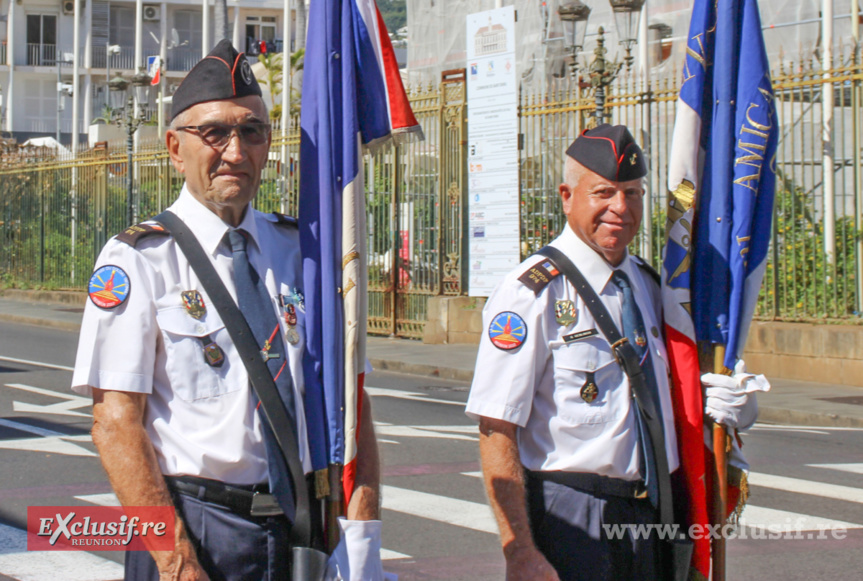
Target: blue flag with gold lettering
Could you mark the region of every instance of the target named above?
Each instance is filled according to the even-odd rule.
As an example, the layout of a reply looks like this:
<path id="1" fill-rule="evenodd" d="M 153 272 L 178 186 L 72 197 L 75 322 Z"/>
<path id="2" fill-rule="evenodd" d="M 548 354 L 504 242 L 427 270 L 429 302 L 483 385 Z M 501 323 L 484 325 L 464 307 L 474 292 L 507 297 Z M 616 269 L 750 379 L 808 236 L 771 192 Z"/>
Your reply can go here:
<path id="1" fill-rule="evenodd" d="M 688 95 L 686 89 L 696 87 L 686 82 L 680 93 L 681 100 L 710 98 L 711 109 L 701 111 L 702 122 L 710 121 L 701 131 L 702 145 L 705 155 L 696 213 L 693 256 L 692 312 L 697 340 L 726 344 L 725 366 L 732 370 L 745 342 L 763 278 L 770 239 L 775 183 L 774 157 L 778 138 L 777 122 L 757 0 L 719 0 L 716 4 L 716 25 L 706 36 L 713 35 L 713 55 L 704 55 L 715 65 L 707 69 L 713 74 L 702 94 Z"/>

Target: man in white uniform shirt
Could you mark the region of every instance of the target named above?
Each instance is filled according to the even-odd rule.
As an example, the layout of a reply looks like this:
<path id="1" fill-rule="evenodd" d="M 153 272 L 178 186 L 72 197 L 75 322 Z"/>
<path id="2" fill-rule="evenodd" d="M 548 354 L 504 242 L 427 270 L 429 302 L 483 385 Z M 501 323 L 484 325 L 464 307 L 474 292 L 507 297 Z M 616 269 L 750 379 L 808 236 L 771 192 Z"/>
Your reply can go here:
<path id="1" fill-rule="evenodd" d="M 93 438 L 111 483 L 121 503 L 128 506 L 177 506 L 175 551 L 126 553 L 126 579 L 284 579 L 289 577 L 291 550 L 289 536 L 294 507 L 289 477 L 282 473 L 284 485 L 275 485 L 264 423 L 240 356 L 208 294 L 176 241 L 154 222 L 144 222 L 108 242 L 98 258 L 82 326 L 72 389 L 93 396 Z M 175 168 L 187 178 L 179 199 L 168 209 L 189 227 L 228 290 L 242 308 L 245 297 L 241 296 L 236 238 L 268 304 L 274 332 L 262 346 L 278 369 L 276 381 L 287 382 L 287 398 L 280 392 L 288 414 L 294 419 L 301 460 L 307 473 L 311 470 L 303 405 L 303 305 L 301 261 L 297 225 L 285 216 L 264 214 L 251 208 L 268 154 L 271 136 L 266 108 L 245 57 L 224 40 L 190 72 L 173 97 L 172 125 L 167 134 L 167 147 Z M 348 508 L 348 519 L 378 519 L 379 465 L 368 399 L 364 401 L 358 458 L 357 489 Z"/>
<path id="2" fill-rule="evenodd" d="M 506 276 L 490 297 L 484 309 L 484 328 L 467 409 L 468 415 L 479 421 L 481 458 L 488 497 L 498 521 L 509 580 L 584 579 L 666 579 L 668 563 L 660 556 L 655 537 L 639 540 L 628 533 L 621 539 L 609 539 L 601 525 L 658 523 L 656 502 L 645 484 L 644 444 L 638 435 L 637 410 L 628 379 L 587 305 L 554 262 L 535 254 Z M 669 472 L 679 467 L 666 354 L 662 336 L 659 281 L 648 265 L 626 252 L 641 224 L 646 166 L 642 152 L 625 126 L 603 125 L 583 133 L 567 150 L 564 182 L 559 189 L 568 225 L 551 244 L 575 264 L 608 311 L 617 329 L 624 329 L 623 294 L 633 297 L 640 317 L 632 339 L 644 353 L 641 367 L 652 370 L 654 397 L 659 409 Z M 741 426 L 754 422 L 756 409 L 738 396 L 735 409 L 746 409 Z"/>

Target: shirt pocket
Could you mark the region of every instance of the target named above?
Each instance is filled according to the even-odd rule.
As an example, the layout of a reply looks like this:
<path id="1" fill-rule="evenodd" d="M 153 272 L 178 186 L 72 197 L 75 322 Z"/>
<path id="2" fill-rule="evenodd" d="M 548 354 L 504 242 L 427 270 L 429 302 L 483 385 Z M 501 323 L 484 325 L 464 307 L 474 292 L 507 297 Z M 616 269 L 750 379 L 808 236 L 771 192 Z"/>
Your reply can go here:
<path id="1" fill-rule="evenodd" d="M 192 401 L 207 398 L 218 397 L 241 387 L 227 382 L 227 375 L 230 368 L 227 351 L 219 341 L 228 339 L 224 324 L 212 310 L 208 311 L 203 320 L 198 320 L 190 316 L 186 309 L 181 307 L 171 307 L 158 310 L 156 317 L 162 332 L 166 354 L 166 372 L 171 385 L 171 391 L 184 401 Z M 203 348 L 209 342 L 215 342 L 221 350 L 224 360 L 220 367 L 211 366 L 206 361 Z"/>
<path id="2" fill-rule="evenodd" d="M 613 391 L 622 389 L 623 377 L 621 369 L 614 358 L 609 345 L 601 339 L 596 338 L 563 345 L 553 351 L 554 367 L 554 397 L 558 418 L 566 424 L 574 426 L 581 425 L 602 424 L 616 420 L 621 412 L 613 404 L 618 394 Z M 597 387 L 596 397 L 589 404 L 582 396 L 582 388 L 591 380 Z"/>

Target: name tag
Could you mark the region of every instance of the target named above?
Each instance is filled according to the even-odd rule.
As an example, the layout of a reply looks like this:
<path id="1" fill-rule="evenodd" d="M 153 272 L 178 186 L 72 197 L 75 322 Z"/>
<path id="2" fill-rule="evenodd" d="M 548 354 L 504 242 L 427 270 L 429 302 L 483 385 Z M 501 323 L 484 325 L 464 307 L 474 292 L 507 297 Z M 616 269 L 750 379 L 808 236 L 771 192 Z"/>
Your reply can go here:
<path id="1" fill-rule="evenodd" d="M 567 344 L 581 340 L 590 337 L 600 334 L 596 328 L 587 330 L 563 336 L 563 341 Z"/>

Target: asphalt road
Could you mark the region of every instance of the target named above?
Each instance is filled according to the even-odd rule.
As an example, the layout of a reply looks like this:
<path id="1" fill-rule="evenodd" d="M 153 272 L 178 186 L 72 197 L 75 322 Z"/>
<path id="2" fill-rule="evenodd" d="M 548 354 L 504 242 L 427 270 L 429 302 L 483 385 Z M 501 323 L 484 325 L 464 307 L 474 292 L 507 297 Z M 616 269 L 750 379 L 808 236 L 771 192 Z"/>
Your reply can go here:
<path id="1" fill-rule="evenodd" d="M 432 378 L 380 373 L 368 377 L 384 466 L 384 566 L 404 581 L 446 579 L 480 581 L 503 579 L 504 570 L 492 516 L 486 504 L 479 474 L 476 428 L 462 413 L 468 386 Z M 120 578 L 122 553 L 27 553 L 24 532 L 27 506 L 100 504 L 110 498 L 110 489 L 88 436 L 89 402 L 75 397 L 68 389 L 77 338 L 73 333 L 0 323 L 0 511 L 0 579 L 65 580 L 104 580 Z M 863 468 L 862 430 L 805 428 L 758 425 L 746 437 L 745 450 L 753 466 L 751 503 L 744 514 L 745 528 L 751 539 L 729 541 L 729 580 L 857 578 L 863 555 L 863 493 L 858 487 Z"/>

